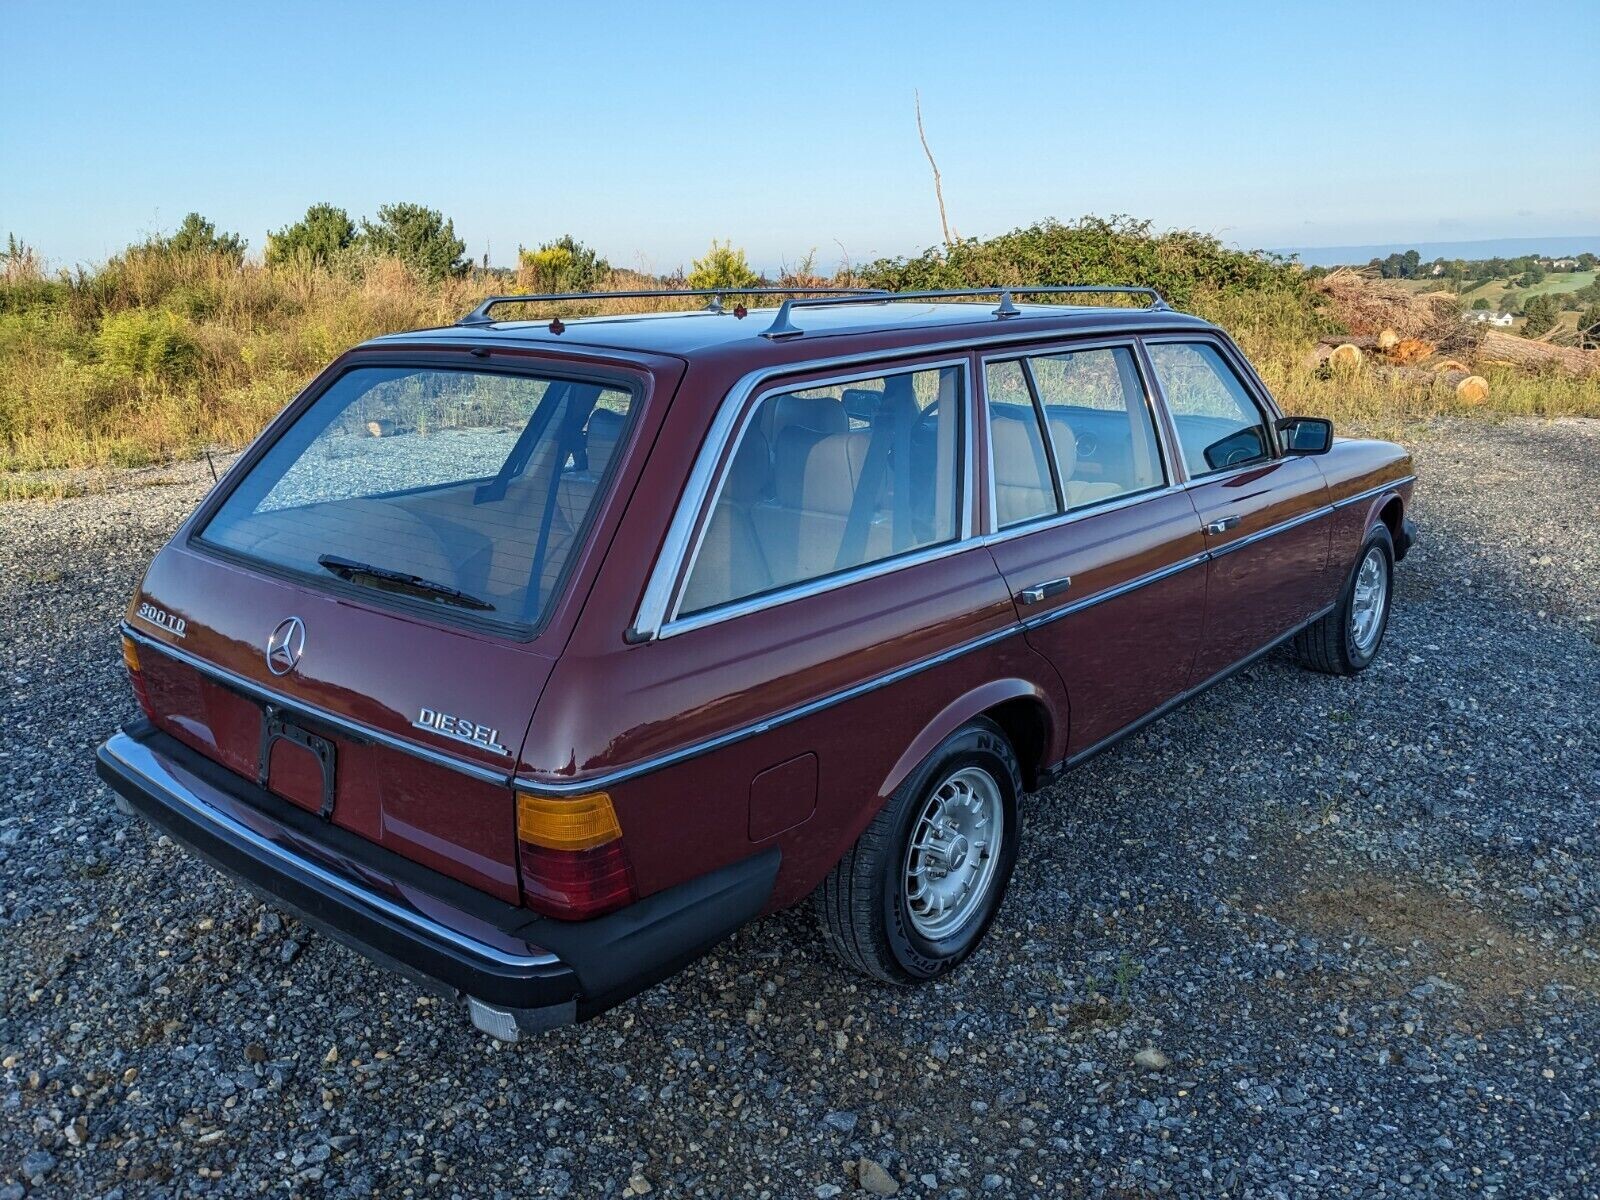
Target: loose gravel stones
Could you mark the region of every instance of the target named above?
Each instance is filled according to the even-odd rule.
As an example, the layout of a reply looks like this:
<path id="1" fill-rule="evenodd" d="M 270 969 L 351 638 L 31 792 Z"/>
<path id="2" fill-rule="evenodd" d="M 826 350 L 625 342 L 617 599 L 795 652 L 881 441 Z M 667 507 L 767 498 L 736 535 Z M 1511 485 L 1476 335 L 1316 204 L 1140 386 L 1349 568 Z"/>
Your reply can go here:
<path id="1" fill-rule="evenodd" d="M 102 495 L 0 506 L 0 587 L 5 588 L 0 809 L 0 1196 L 682 1196 L 775 1198 L 872 1194 L 868 1180 L 904 1196 L 1588 1196 L 1600 1192 L 1600 858 L 1600 422 L 1439 423 L 1417 434 L 1419 546 L 1398 570 L 1396 615 L 1376 665 L 1353 681 L 1312 675 L 1276 654 L 1024 803 L 1023 851 L 1008 899 L 985 945 L 956 977 L 922 989 L 883 988 L 846 976 L 824 955 L 803 911 L 765 919 L 683 973 L 596 1021 L 503 1047 L 474 1032 L 461 1012 L 284 917 L 113 806 L 91 770 L 95 742 L 135 712 L 119 663 L 115 628 L 144 564 L 211 482 L 205 464 L 125 473 Z M 1153 1048 L 1169 1061 L 1158 1071 L 1137 1056 Z"/>

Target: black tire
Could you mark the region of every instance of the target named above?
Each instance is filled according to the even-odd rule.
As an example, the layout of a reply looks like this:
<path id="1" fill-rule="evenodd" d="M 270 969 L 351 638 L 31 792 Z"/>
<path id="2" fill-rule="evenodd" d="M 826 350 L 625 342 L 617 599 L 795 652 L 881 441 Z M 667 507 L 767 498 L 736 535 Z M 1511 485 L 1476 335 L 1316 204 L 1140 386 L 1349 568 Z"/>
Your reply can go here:
<path id="1" fill-rule="evenodd" d="M 1385 637 L 1393 600 L 1394 547 L 1389 530 L 1381 522 L 1369 532 L 1351 569 L 1337 604 L 1332 611 L 1297 635 L 1293 644 L 1300 663 L 1307 668 L 1332 675 L 1349 676 L 1364 670 L 1375 658 Z M 1352 619 L 1358 575 L 1369 554 L 1375 553 L 1380 559 L 1384 588 L 1376 635 L 1364 649 L 1356 640 Z"/>
<path id="2" fill-rule="evenodd" d="M 982 717 L 963 726 L 938 746 L 899 787 L 812 896 L 825 943 L 842 963 L 872 978 L 898 984 L 920 983 L 949 973 L 970 954 L 983 937 L 999 909 L 1015 863 L 1020 837 L 1017 802 L 1022 790 L 1021 773 L 1014 750 L 1000 727 Z M 974 768 L 987 774 L 997 786 L 1002 826 L 993 866 L 963 925 L 936 941 L 922 935 L 912 914 L 904 877 L 912 835 L 932 796 L 955 777 Z"/>

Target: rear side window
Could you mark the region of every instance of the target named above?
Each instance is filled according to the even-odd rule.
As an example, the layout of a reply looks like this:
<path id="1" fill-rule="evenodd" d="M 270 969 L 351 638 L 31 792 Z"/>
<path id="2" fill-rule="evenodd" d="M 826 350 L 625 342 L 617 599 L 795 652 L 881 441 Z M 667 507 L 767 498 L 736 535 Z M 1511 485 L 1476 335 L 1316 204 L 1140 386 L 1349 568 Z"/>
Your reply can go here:
<path id="1" fill-rule="evenodd" d="M 1041 515 L 1083 509 L 1163 485 L 1167 481 L 1151 412 L 1131 348 L 1117 345 L 1046 355 L 992 364 L 986 376 L 997 525 L 1000 529 Z"/>
<path id="2" fill-rule="evenodd" d="M 1270 458 L 1270 441 L 1262 416 L 1240 379 L 1214 346 L 1206 343 L 1151 342 L 1146 346 L 1175 426 L 1188 474 L 1195 477 Z"/>
<path id="3" fill-rule="evenodd" d="M 611 384 L 438 368 L 360 367 L 342 374 L 263 455 L 207 522 L 201 540 L 250 558 L 322 579 L 333 578 L 436 606 L 442 611 L 527 628 L 540 621 L 581 538 L 633 406 L 632 393 Z"/>
<path id="4" fill-rule="evenodd" d="M 685 583 L 679 614 L 685 616 L 954 540 L 960 525 L 963 394 L 961 369 L 950 366 L 767 395 L 749 417 L 725 471 Z"/>

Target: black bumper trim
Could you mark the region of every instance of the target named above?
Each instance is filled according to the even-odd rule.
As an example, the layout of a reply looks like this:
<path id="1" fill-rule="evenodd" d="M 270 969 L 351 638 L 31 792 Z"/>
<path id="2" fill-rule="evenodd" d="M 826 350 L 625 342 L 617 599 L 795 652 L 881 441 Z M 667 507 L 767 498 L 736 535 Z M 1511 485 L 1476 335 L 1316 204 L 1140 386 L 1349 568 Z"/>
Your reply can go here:
<path id="1" fill-rule="evenodd" d="M 606 917 L 577 922 L 533 918 L 519 924 L 515 934 L 535 940 L 522 955 L 482 943 L 431 918 L 405 910 L 372 890 L 267 840 L 184 787 L 163 765 L 198 756 L 143 722 L 115 736 L 99 748 L 97 766 L 101 778 L 151 824 L 257 894 L 374 961 L 436 991 L 465 995 L 524 1014 L 528 1026 L 544 1026 L 595 1015 L 681 968 L 758 914 L 769 899 L 780 856 L 772 849 L 650 896 Z M 229 773 L 228 799 L 252 806 L 253 784 Z M 464 886 L 440 876 L 439 896 L 459 895 Z M 412 883 L 427 870 L 405 860 Z M 373 857 L 393 855 L 372 846 Z M 207 782 L 215 785 L 217 772 L 207 772 Z"/>

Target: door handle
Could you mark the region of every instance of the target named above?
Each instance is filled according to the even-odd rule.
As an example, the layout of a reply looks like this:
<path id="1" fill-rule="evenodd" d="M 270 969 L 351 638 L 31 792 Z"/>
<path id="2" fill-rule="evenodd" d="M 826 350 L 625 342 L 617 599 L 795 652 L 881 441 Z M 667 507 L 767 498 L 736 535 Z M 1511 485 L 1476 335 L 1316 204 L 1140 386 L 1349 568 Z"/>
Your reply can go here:
<path id="1" fill-rule="evenodd" d="M 1207 522 L 1205 526 L 1205 532 L 1209 534 L 1223 534 L 1237 526 L 1241 518 L 1237 515 L 1230 515 Z"/>
<path id="2" fill-rule="evenodd" d="M 1071 577 L 1062 577 L 1025 588 L 1018 592 L 1016 598 L 1018 603 L 1026 605 L 1035 604 L 1068 591 L 1072 582 Z"/>

